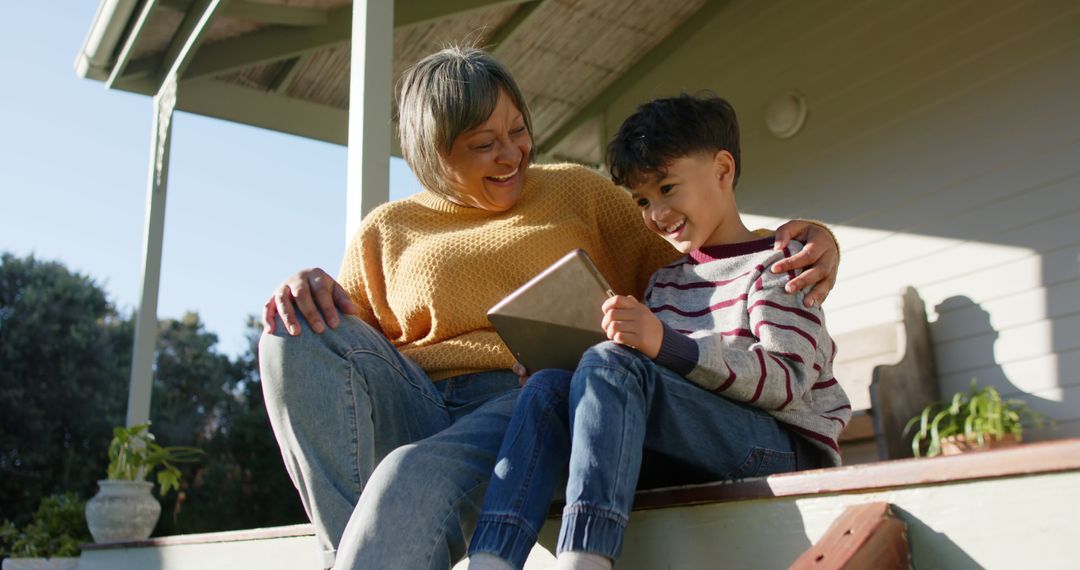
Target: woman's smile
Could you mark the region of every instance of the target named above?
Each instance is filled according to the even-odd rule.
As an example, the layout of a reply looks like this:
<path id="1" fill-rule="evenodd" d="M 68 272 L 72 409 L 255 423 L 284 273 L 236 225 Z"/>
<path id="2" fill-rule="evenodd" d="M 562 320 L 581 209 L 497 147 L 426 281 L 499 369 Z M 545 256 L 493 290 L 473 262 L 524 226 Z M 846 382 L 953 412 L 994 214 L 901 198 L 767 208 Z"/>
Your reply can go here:
<path id="1" fill-rule="evenodd" d="M 516 177 L 521 169 L 516 167 L 512 172 L 502 176 L 490 176 L 486 179 L 498 186 L 512 186 L 516 181 Z"/>

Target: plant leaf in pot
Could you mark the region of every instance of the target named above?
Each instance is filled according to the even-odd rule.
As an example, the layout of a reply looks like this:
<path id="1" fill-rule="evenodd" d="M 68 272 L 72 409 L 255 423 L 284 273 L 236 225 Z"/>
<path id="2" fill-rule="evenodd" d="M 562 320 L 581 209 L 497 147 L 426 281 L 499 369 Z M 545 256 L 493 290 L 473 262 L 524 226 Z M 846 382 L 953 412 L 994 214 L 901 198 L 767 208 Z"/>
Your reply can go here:
<path id="1" fill-rule="evenodd" d="M 1025 426 L 1040 428 L 1054 423 L 1046 415 L 1031 409 L 1024 401 L 1016 399 L 1004 399 L 992 385 L 979 389 L 973 378 L 969 392 L 957 392 L 950 399 L 931 403 L 921 413 L 910 419 L 904 430 L 905 435 L 913 432 L 912 449 L 915 457 L 925 456 L 948 455 L 1015 444 L 1021 441 Z"/>
<path id="2" fill-rule="evenodd" d="M 86 517 L 90 532 L 96 543 L 146 539 L 152 533 L 160 515 L 161 506 L 151 493 L 153 484 L 145 479 L 155 473 L 161 496 L 180 487 L 181 473 L 176 464 L 196 461 L 203 452 L 197 448 L 184 446 L 164 447 L 157 444 L 148 423 L 127 427 L 116 427 L 108 451 L 110 461 L 107 479 L 98 481 L 100 491 L 86 503 Z"/>

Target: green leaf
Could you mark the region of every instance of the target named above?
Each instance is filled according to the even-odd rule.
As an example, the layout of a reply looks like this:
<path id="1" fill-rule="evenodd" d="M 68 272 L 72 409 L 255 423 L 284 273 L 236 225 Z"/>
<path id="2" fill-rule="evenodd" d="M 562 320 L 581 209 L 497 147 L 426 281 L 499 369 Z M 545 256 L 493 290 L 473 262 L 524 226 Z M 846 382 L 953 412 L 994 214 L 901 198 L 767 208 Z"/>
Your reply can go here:
<path id="1" fill-rule="evenodd" d="M 925 446 L 925 456 L 933 456 L 940 453 L 942 440 L 955 435 L 962 435 L 969 441 L 983 447 L 989 439 L 1000 440 L 1008 433 L 1020 440 L 1025 425 L 1040 427 L 1047 423 L 1054 425 L 1045 415 L 1030 409 L 1024 401 L 1015 399 L 1003 400 L 996 388 L 989 386 L 979 389 L 976 379 L 972 379 L 969 392 L 956 392 L 948 399 L 932 403 L 909 420 L 905 428 L 905 434 L 918 424 L 919 428 L 912 436 L 913 455 L 920 457 Z"/>
<path id="2" fill-rule="evenodd" d="M 108 472 L 110 479 L 134 480 L 144 480 L 156 470 L 161 495 L 167 494 L 170 490 L 179 489 L 181 473 L 173 463 L 188 463 L 198 461 L 204 452 L 198 448 L 187 446 L 164 447 L 156 443 L 154 435 L 149 431 L 149 422 L 126 428 L 115 428 L 114 438 L 109 447 L 110 462 Z"/>

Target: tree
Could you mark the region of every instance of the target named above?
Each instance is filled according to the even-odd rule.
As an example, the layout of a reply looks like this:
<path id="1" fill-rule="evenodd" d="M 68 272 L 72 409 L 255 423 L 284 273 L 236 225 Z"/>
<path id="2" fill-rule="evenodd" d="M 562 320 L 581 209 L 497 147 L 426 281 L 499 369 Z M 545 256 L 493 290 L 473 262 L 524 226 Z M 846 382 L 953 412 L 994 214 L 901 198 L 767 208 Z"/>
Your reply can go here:
<path id="1" fill-rule="evenodd" d="M 28 522 L 41 498 L 70 490 L 85 499 L 96 493 L 96 481 L 106 476 L 107 450 L 113 427 L 123 424 L 127 398 L 134 320 L 119 314 L 93 279 L 69 271 L 60 264 L 3 254 L 0 266 L 0 520 L 9 519 L 20 527 Z M 162 499 L 163 515 L 155 534 L 226 530 L 303 522 L 307 518 L 285 470 L 264 409 L 257 368 L 257 325 L 249 318 L 250 350 L 234 360 L 216 351 L 217 336 L 206 330 L 195 312 L 178 319 L 160 319 L 151 405 L 152 431 L 163 445 L 195 445 L 208 453 L 200 463 L 182 465 L 184 487 Z"/>
<path id="2" fill-rule="evenodd" d="M 244 371 L 215 349 L 218 339 L 214 333 L 207 331 L 196 313 L 188 312 L 180 320 L 166 319 L 159 321 L 151 405 L 152 430 L 164 445 L 201 445 L 211 439 L 220 426 L 228 401 L 232 399 L 231 389 L 244 377 Z"/>
<path id="3" fill-rule="evenodd" d="M 22 259 L 5 252 L 0 259 L 0 514 L 18 524 L 26 524 L 41 498 L 57 491 L 75 490 L 82 498 L 93 494 L 96 480 L 103 477 L 107 460 L 101 443 L 109 441 L 112 427 L 122 422 L 126 395 L 133 324 L 118 314 L 102 289 L 90 278 L 68 270 L 59 263 L 38 261 L 32 255 Z"/>
<path id="4" fill-rule="evenodd" d="M 247 320 L 249 349 L 234 362 L 243 372 L 243 379 L 232 389 L 235 396 L 228 417 L 228 429 L 221 433 L 220 443 L 224 448 L 222 455 L 230 458 L 233 471 L 234 528 L 247 528 L 300 523 L 308 521 L 296 490 L 288 476 L 270 424 L 264 402 L 258 369 L 258 342 L 261 335 L 261 325 L 253 316 Z"/>
<path id="5" fill-rule="evenodd" d="M 164 445 L 196 445 L 208 453 L 202 462 L 181 466 L 187 482 L 182 491 L 163 499 L 163 513 L 168 513 L 158 525 L 156 535 L 207 532 L 306 522 L 302 506 L 284 468 L 263 403 L 257 368 L 257 343 L 259 331 L 253 318 L 249 318 L 249 351 L 233 361 L 215 351 L 216 335 L 205 330 L 197 315 L 190 313 L 179 320 L 162 320 L 157 350 L 152 415 L 154 432 Z"/>

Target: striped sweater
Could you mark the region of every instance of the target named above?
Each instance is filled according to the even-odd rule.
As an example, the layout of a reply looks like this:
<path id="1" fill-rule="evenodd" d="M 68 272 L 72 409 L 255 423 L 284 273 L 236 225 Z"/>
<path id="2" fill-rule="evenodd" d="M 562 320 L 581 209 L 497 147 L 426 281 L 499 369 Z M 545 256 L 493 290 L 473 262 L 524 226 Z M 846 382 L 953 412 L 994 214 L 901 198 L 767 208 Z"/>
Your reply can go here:
<path id="1" fill-rule="evenodd" d="M 651 279 L 645 302 L 664 324 L 664 338 L 657 362 L 679 373 L 691 381 L 726 398 L 760 407 L 823 452 L 829 463 L 840 465 L 838 434 L 852 416 L 847 395 L 831 373 L 835 346 L 827 332 L 821 307 L 803 308 L 803 292 L 791 296 L 784 291 L 784 285 L 794 274 L 773 274 L 768 268 L 776 262 L 801 250 L 802 244 L 793 241 L 785 251 L 773 251 L 773 237 L 747 242 L 702 248 L 657 271 Z"/>

